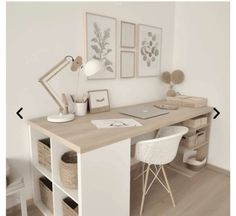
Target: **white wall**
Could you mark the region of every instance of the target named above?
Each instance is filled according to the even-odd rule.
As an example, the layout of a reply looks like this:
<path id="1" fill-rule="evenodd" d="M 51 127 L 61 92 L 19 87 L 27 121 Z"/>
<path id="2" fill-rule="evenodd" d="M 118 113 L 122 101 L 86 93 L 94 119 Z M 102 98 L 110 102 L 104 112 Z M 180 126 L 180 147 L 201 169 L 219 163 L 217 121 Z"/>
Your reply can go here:
<path id="1" fill-rule="evenodd" d="M 175 31 L 173 68 L 180 68 L 186 73 L 186 81 L 178 87 L 180 91 L 188 95 L 195 95 L 207 97 L 209 100 L 209 105 L 216 107 L 221 113 L 219 117 L 212 121 L 212 127 L 210 139 L 209 159 L 207 163 L 229 170 L 230 166 L 230 159 L 229 117 L 229 99 L 230 95 L 229 82 L 230 71 L 229 64 L 229 7 L 229 3 L 218 3 L 214 2 L 210 3 L 201 2 L 189 3 L 176 3 L 175 14 Z"/>
<path id="2" fill-rule="evenodd" d="M 29 147 L 27 125 L 27 120 L 35 117 L 44 116 L 57 110 L 57 107 L 43 88 L 36 80 L 64 57 L 65 55 L 70 54 L 74 56 L 80 55 L 84 56 L 85 48 L 84 14 L 86 11 L 116 17 L 118 21 L 122 20 L 151 25 L 158 26 L 163 28 L 162 54 L 162 71 L 171 69 L 172 65 L 174 26 L 174 3 L 7 3 L 7 157 L 17 160 L 16 166 L 26 178 L 27 192 L 27 198 L 31 197 L 29 165 L 30 156 Z M 109 89 L 111 107 L 119 106 L 155 100 L 162 98 L 164 94 L 163 84 L 160 82 L 158 77 L 154 78 L 145 78 L 86 81 L 84 76 L 81 74 L 79 85 L 80 92 L 90 89 Z M 60 91 L 67 91 L 73 93 L 77 92 L 78 82 L 77 75 L 65 70 L 59 75 L 56 84 Z M 24 120 L 19 119 L 15 113 L 22 105 L 24 109 L 22 113 Z M 8 204 L 13 205 L 15 200 L 11 200 Z M 119 59 L 119 50 L 117 50 L 117 55 Z M 119 63 L 117 69 L 119 72 Z"/>

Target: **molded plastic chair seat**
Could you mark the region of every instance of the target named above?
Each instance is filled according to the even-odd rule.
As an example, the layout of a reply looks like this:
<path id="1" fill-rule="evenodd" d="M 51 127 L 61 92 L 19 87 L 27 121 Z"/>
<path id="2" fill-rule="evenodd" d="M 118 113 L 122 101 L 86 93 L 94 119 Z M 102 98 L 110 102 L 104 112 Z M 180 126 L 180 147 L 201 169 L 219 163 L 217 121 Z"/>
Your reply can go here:
<path id="1" fill-rule="evenodd" d="M 143 177 L 143 193 L 140 211 L 140 215 L 142 215 L 143 208 L 145 196 L 149 190 L 155 180 L 158 180 L 167 191 L 170 195 L 174 207 L 175 206 L 175 202 L 168 182 L 164 168 L 164 165 L 169 163 L 174 160 L 176 156 L 179 144 L 182 136 L 188 132 L 188 128 L 183 126 L 167 126 L 169 127 L 162 128 L 158 131 L 157 138 L 148 140 L 140 141 L 136 143 L 135 154 L 135 158 L 140 161 L 144 163 L 148 164 L 147 169 L 141 173 L 141 175 L 145 176 L 145 183 Z M 147 186 L 149 172 L 150 172 L 155 176 L 148 187 Z M 161 170 L 165 179 L 165 184 L 163 181 L 158 175 Z M 153 170 L 150 165 L 154 165 L 155 169 Z M 158 169 L 157 164 L 159 167 Z"/>
<path id="2" fill-rule="evenodd" d="M 181 126 L 168 126 L 170 127 L 161 128 L 158 133 L 157 138 L 138 142 L 136 145 L 135 154 L 135 158 L 138 160 L 148 164 L 154 164 L 159 165 L 166 164 L 172 161 L 175 157 L 177 153 L 178 147 L 182 136 L 188 132 L 188 128 Z"/>

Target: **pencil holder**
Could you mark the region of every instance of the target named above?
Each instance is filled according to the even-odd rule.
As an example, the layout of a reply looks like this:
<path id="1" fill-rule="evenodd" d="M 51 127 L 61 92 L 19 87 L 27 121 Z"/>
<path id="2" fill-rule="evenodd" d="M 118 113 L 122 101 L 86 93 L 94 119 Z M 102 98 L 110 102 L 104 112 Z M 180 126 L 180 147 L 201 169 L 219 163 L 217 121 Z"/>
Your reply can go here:
<path id="1" fill-rule="evenodd" d="M 75 103 L 75 112 L 77 116 L 83 116 L 87 114 L 87 102 L 83 103 Z"/>

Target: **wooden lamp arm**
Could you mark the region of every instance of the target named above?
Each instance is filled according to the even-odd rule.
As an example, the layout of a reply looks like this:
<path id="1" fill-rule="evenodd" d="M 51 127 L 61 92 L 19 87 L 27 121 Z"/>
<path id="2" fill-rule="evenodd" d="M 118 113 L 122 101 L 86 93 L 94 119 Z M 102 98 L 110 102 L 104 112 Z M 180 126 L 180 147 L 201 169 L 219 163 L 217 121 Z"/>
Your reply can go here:
<path id="1" fill-rule="evenodd" d="M 68 113 L 68 109 L 67 102 L 65 101 L 65 97 L 64 95 L 62 100 L 55 92 L 52 87 L 48 83 L 50 79 L 51 79 L 62 70 L 69 64 L 72 62 L 73 62 L 72 66 L 73 64 L 74 66 L 74 61 L 73 57 L 69 56 L 67 56 L 56 65 L 52 68 L 45 74 L 39 79 L 39 81 L 47 91 L 59 107 L 60 111 L 60 113 Z M 75 71 L 75 68 L 70 68 L 74 71 Z M 81 60 L 81 65 L 82 63 L 82 59 L 80 56 Z M 77 70 L 79 66 L 82 66 L 80 65 L 76 68 Z M 76 60 L 78 58 L 77 56 Z"/>

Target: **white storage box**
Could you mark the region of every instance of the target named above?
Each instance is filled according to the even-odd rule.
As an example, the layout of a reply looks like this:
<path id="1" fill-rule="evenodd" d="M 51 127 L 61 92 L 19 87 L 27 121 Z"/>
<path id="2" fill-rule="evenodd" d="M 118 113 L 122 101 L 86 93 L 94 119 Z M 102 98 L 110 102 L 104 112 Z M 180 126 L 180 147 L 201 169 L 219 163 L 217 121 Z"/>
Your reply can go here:
<path id="1" fill-rule="evenodd" d="M 179 96 L 171 97 L 167 97 L 167 100 L 168 104 L 174 104 L 180 106 L 192 107 L 195 108 L 207 106 L 207 102 L 208 102 L 207 98 L 198 97 L 182 95 L 177 95 Z"/>
<path id="2" fill-rule="evenodd" d="M 197 128 L 203 126 L 205 126 L 207 123 L 207 117 L 198 117 L 196 118 L 190 119 L 186 121 L 183 122 L 183 125 L 191 128 Z"/>
<path id="3" fill-rule="evenodd" d="M 187 135 L 186 135 L 182 137 L 181 142 L 182 146 L 189 148 L 193 148 L 196 144 L 196 134 L 194 134 L 189 136 Z"/>

